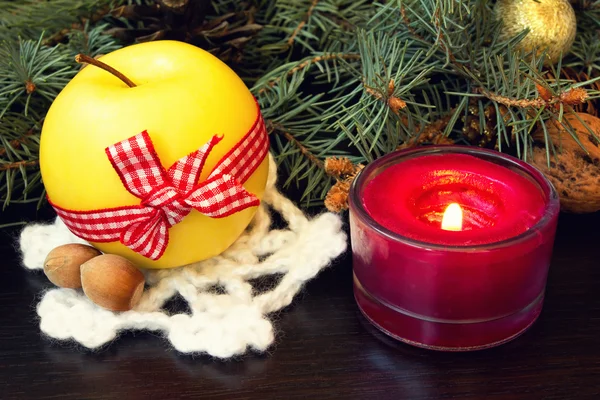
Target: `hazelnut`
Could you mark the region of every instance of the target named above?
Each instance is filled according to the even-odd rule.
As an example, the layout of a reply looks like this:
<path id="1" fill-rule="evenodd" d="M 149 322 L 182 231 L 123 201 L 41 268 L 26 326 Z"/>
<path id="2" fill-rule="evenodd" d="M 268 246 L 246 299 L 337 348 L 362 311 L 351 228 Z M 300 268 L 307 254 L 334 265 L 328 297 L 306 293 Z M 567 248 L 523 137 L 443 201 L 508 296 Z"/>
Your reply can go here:
<path id="1" fill-rule="evenodd" d="M 81 288 L 81 283 L 80 266 L 84 263 L 97 256 L 101 255 L 101 252 L 91 246 L 82 244 L 66 244 L 55 248 L 48 254 L 44 262 L 44 271 L 49 280 L 54 284 L 60 287 L 67 288 Z"/>
<path id="2" fill-rule="evenodd" d="M 81 266 L 81 279 L 83 290 L 87 297 L 96 304 L 111 311 L 124 311 L 131 310 L 139 301 L 144 289 L 145 279 L 143 274 L 134 264 L 124 257 L 112 254 L 104 254 L 88 261 Z"/>

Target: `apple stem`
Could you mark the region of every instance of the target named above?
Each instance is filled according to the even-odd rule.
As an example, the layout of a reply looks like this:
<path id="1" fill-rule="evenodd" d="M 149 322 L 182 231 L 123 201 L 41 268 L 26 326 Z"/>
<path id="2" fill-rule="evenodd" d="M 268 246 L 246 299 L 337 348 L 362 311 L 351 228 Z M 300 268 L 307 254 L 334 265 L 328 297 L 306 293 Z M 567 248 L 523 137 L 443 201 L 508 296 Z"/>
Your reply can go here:
<path id="1" fill-rule="evenodd" d="M 78 54 L 74 57 L 77 63 L 85 63 L 93 65 L 106 71 L 110 73 L 118 78 L 130 87 L 136 87 L 136 85 L 128 78 L 120 72 L 108 65 L 98 60 L 86 55 L 82 54 Z"/>

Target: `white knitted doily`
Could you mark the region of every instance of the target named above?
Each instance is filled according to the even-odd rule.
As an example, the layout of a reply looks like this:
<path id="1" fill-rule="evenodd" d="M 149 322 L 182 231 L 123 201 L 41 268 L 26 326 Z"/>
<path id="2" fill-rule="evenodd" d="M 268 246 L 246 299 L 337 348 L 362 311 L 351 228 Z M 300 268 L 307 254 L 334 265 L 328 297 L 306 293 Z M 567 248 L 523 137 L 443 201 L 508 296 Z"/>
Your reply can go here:
<path id="1" fill-rule="evenodd" d="M 147 287 L 139 303 L 134 310 L 117 313 L 106 310 L 94 304 L 78 290 L 56 288 L 46 292 L 37 307 L 41 330 L 50 337 L 62 340 L 73 340 L 90 349 L 95 349 L 115 339 L 122 330 L 145 330 L 161 332 L 176 350 L 184 353 L 203 352 L 218 358 L 226 358 L 244 353 L 250 348 L 260 352 L 265 350 L 274 342 L 274 328 L 267 315 L 290 304 L 305 282 L 314 277 L 334 259 L 346 251 L 347 241 L 340 217 L 327 212 L 310 220 L 294 204 L 276 189 L 276 168 L 271 156 L 269 177 L 263 201 L 247 231 L 224 253 L 212 259 L 175 269 L 145 271 Z M 41 269 L 45 258 L 51 249 L 63 244 L 84 241 L 74 236 L 57 217 L 53 224 L 31 224 L 21 232 L 20 243 L 24 267 L 31 269 Z M 274 274 L 282 274 L 281 281 L 266 292 L 258 293 L 249 281 Z M 161 307 L 178 293 L 187 303 L 191 313 L 172 314 Z M 287 229 L 271 229 L 270 209 L 280 214 L 287 223 Z M 215 293 L 215 286 L 223 291 Z"/>

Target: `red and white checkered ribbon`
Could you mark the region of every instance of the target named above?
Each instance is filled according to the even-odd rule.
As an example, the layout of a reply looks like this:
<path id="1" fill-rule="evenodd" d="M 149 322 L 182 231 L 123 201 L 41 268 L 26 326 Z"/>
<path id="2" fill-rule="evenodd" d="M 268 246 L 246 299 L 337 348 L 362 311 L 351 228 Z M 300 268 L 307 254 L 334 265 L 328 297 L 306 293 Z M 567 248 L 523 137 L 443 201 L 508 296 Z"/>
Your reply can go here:
<path id="1" fill-rule="evenodd" d="M 206 159 L 213 147 L 221 141 L 222 137 L 214 136 L 201 148 L 177 161 L 167 171 L 163 168 L 149 136 L 146 131 L 105 149 L 107 155 L 126 189 L 142 201 L 139 205 L 89 211 L 66 210 L 50 202 L 67 227 L 76 235 L 90 242 L 106 242 L 119 241 L 136 252 L 153 260 L 160 259 L 168 245 L 170 227 L 180 222 L 194 209 L 209 217 L 220 218 L 259 204 L 259 199 L 241 186 L 253 173 L 268 153 L 269 142 L 261 112 L 250 130 L 217 164 L 205 181 L 198 183 Z"/>

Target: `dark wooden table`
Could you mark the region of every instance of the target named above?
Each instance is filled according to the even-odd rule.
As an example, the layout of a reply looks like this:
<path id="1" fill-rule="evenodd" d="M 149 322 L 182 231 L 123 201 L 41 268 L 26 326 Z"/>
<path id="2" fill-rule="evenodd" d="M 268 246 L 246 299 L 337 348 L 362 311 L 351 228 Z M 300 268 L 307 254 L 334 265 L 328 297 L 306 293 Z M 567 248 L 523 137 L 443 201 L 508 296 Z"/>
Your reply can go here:
<path id="1" fill-rule="evenodd" d="M 177 355 L 160 337 L 146 333 L 126 334 L 100 352 L 92 353 L 72 344 L 49 340 L 40 334 L 35 307 L 41 291 L 50 287 L 43 274 L 27 271 L 19 265 L 19 257 L 14 248 L 17 231 L 4 231 L 0 251 L 3 271 L 0 280 L 0 399 L 95 399 L 99 398 L 146 399 L 204 398 L 209 399 L 441 399 L 445 398 L 486 399 L 600 399 L 600 214 L 588 215 L 561 215 L 549 279 L 545 307 L 540 318 L 528 332 L 513 342 L 494 349 L 471 353 L 438 353 L 414 348 L 388 340 L 369 326 L 356 309 L 352 294 L 350 257 L 344 257 L 308 284 L 292 305 L 274 317 L 278 331 L 276 343 L 267 354 L 250 353 L 235 360 L 219 361 L 206 356 Z"/>

